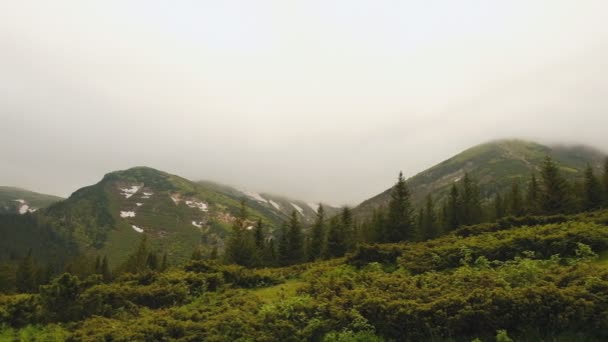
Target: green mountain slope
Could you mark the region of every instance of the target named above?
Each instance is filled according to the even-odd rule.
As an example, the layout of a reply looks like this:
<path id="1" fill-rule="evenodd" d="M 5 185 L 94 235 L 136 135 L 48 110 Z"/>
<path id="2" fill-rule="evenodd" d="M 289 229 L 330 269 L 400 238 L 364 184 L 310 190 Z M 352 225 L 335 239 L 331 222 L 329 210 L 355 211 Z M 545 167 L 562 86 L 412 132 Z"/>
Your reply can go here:
<path id="1" fill-rule="evenodd" d="M 215 246 L 221 249 L 237 213 L 242 199 L 246 202 L 251 226 L 261 218 L 270 233 L 286 219 L 293 209 L 299 212 L 302 222 L 311 222 L 316 214 L 313 205 L 269 195 L 260 195 L 209 182 L 193 182 L 178 176 L 146 167 L 138 167 L 127 170 L 108 173 L 99 183 L 77 190 L 68 199 L 56 203 L 45 209 L 35 212 L 30 219 L 13 218 L 0 220 L 0 230 L 6 233 L 7 247 L 18 237 L 18 242 L 11 254 L 24 255 L 28 249 L 27 240 L 38 241 L 41 229 L 46 232 L 52 226 L 54 240 L 61 240 L 61 245 L 69 245 L 73 254 L 107 255 L 114 265 L 124 260 L 136 248 L 143 233 L 147 236 L 152 248 L 167 252 L 173 261 L 185 260 L 196 247 L 209 250 Z M 44 241 L 34 245 L 44 247 Z M 6 198 L 12 199 L 16 194 L 12 194 Z M 34 253 L 42 257 L 47 254 Z M 56 247 L 48 245 L 49 250 Z M 37 198 L 33 203 L 40 203 Z"/>
<path id="2" fill-rule="evenodd" d="M 0 214 L 11 213 L 19 213 L 23 214 L 29 212 L 33 212 L 38 209 L 47 207 L 56 202 L 63 200 L 63 198 L 56 196 L 38 193 L 16 187 L 0 186 Z"/>
<path id="3" fill-rule="evenodd" d="M 213 188 L 170 174 L 147 167 L 138 167 L 127 170 L 109 173 L 97 184 L 78 190 L 66 200 L 58 203 L 39 213 L 47 223 L 54 227 L 67 239 L 75 241 L 81 250 L 109 256 L 112 261 L 121 261 L 135 249 L 142 234 L 146 234 L 153 247 L 166 251 L 175 260 L 185 259 L 197 247 L 210 248 L 214 246 L 222 247 L 240 205 L 240 199 L 220 192 Z M 279 223 L 280 217 L 270 212 L 249 206 L 248 210 L 252 226 L 258 218 L 266 222 L 270 230 Z"/>
<path id="4" fill-rule="evenodd" d="M 592 148 L 584 146 L 545 146 L 537 143 L 520 140 L 502 140 L 479 145 L 468 149 L 449 159 L 414 176 L 407 180 L 412 196 L 415 205 L 419 205 L 428 194 L 432 195 L 436 203 L 441 203 L 446 197 L 452 184 L 460 180 L 466 172 L 478 182 L 483 199 L 491 198 L 497 193 L 506 193 L 514 181 L 518 181 L 522 184 L 526 183 L 532 173 L 538 171 L 546 155 L 550 156 L 559 163 L 563 174 L 571 180 L 577 180 L 582 178 L 584 168 L 589 162 L 599 174 L 605 154 Z M 354 214 L 360 217 L 364 217 L 370 214 L 374 209 L 387 204 L 390 196 L 391 187 L 385 191 L 363 202 L 354 210 Z"/>

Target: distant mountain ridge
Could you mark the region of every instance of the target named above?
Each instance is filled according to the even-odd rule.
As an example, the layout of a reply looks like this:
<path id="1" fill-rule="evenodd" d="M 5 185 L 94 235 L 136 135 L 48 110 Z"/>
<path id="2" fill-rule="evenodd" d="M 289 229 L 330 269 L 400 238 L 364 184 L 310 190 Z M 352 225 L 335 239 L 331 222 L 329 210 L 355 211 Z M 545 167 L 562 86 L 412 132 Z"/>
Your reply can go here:
<path id="1" fill-rule="evenodd" d="M 518 181 L 522 186 L 528 181 L 532 173 L 537 172 L 546 156 L 550 156 L 558 163 L 562 172 L 566 178 L 576 181 L 582 179 L 583 171 L 588 163 L 593 167 L 599 176 L 606 154 L 594 148 L 582 145 L 558 145 L 548 146 L 529 141 L 514 139 L 504 139 L 481 144 L 468 149 L 408 179 L 407 183 L 412 194 L 412 200 L 415 206 L 419 206 L 427 195 L 431 195 L 437 205 L 445 199 L 452 184 L 458 181 L 467 173 L 478 182 L 482 199 L 489 199 L 497 193 L 506 193 L 514 181 Z M 353 213 L 360 218 L 368 217 L 374 209 L 387 204 L 390 199 L 391 186 L 387 190 L 363 202 L 354 208 Z"/>
<path id="2" fill-rule="evenodd" d="M 17 213 L 22 214 L 34 212 L 39 209 L 47 207 L 52 204 L 65 199 L 57 196 L 39 193 L 17 187 L 5 186 L 0 186 L 0 214 Z"/>

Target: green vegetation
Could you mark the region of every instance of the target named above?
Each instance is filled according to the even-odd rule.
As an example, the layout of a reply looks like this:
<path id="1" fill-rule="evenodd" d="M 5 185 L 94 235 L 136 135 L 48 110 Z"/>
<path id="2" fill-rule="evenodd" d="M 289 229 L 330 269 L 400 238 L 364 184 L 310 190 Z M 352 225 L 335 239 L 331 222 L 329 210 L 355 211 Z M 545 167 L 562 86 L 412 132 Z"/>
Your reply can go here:
<path id="1" fill-rule="evenodd" d="M 599 211 L 569 216 L 535 217 L 513 221 L 465 227 L 442 237 L 424 242 L 369 245 L 361 245 L 345 259 L 335 259 L 286 267 L 253 269 L 209 261 L 194 261 L 162 271 L 145 267 L 136 273 L 126 272 L 109 282 L 96 275 L 82 280 L 70 274 L 63 274 L 41 288 L 39 293 L 0 296 L 0 323 L 3 327 L 0 336 L 6 339 L 83 340 L 204 340 L 219 341 L 245 340 L 268 341 L 400 341 L 413 340 L 500 341 L 573 340 L 600 341 L 608 338 L 608 269 L 597 253 L 608 250 L 608 211 Z"/>
<path id="2" fill-rule="evenodd" d="M 46 209 L 44 215 L 0 216 L 0 227 L 21 245 L 5 253 L 0 273 L 0 338 L 8 340 L 195 341 L 540 341 L 602 341 L 608 339 L 608 161 L 601 177 L 588 165 L 580 182 L 568 177 L 566 169 L 546 155 L 538 172 L 511 179 L 506 191 L 485 195 L 480 181 L 467 172 L 449 186 L 449 193 L 438 201 L 429 193 L 416 212 L 410 185 L 400 174 L 385 206 L 376 207 L 371 216 L 361 221 L 348 206 L 341 209 L 339 214 L 329 218 L 321 205 L 311 228 L 306 227 L 296 209 L 279 223 L 267 220 L 262 211 L 191 182 L 144 167 L 108 175 L 99 184 L 76 192 L 70 199 Z M 198 232 L 188 223 L 203 214 L 209 223 L 219 216 L 227 218 L 222 227 L 226 243 L 202 244 L 199 234 L 191 244 L 184 244 L 184 236 L 170 240 L 149 227 L 178 219 L 171 233 L 179 234 L 180 226 Z M 120 193 L 120 188 L 144 183 L 155 186 L 140 185 L 154 194 L 136 217 L 125 220 L 115 214 L 132 200 Z M 206 211 L 180 204 L 183 199 L 203 198 L 214 198 Z M 123 259 L 113 259 L 104 254 L 91 255 L 91 251 L 110 251 L 122 247 Z M 144 234 L 120 227 L 134 223 L 146 228 Z M 55 264 L 43 265 L 39 260 L 56 256 Z M 476 153 L 493 150 L 491 145 L 478 148 Z M 176 247 L 182 248 L 180 258 L 172 258 Z M 23 227 L 22 234 L 4 227 Z"/>

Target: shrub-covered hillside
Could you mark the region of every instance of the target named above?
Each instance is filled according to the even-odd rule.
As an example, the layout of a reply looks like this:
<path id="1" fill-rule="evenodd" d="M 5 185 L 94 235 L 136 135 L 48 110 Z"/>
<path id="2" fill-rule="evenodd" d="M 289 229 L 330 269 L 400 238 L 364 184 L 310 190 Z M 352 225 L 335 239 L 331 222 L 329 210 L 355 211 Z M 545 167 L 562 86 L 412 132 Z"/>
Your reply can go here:
<path id="1" fill-rule="evenodd" d="M 1 339 L 61 341 L 159 341 L 168 340 L 195 341 L 471 341 L 477 338 L 482 341 L 506 341 L 508 337 L 518 341 L 556 340 L 563 341 L 600 341 L 608 338 L 608 266 L 600 257 L 608 248 L 608 212 L 602 211 L 570 216 L 538 217 L 467 227 L 440 238 L 424 242 L 369 245 L 361 245 L 347 257 L 280 268 L 247 269 L 210 260 L 193 260 L 181 266 L 166 269 L 146 267 L 136 272 L 122 274 L 111 280 L 100 274 L 81 279 L 67 273 L 57 277 L 37 293 L 0 296 Z"/>

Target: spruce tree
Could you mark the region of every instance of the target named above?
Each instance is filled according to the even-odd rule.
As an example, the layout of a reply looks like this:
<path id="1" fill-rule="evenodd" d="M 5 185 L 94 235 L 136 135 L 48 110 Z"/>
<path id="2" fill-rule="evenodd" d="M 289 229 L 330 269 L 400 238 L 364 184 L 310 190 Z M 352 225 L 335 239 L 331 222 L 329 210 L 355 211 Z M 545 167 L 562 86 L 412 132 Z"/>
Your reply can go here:
<path id="1" fill-rule="evenodd" d="M 109 264 L 108 260 L 106 256 L 104 256 L 101 265 L 101 272 L 102 278 L 104 282 L 108 282 L 111 281 L 112 277 L 111 270 L 110 272 Z"/>
<path id="2" fill-rule="evenodd" d="M 585 171 L 584 188 L 584 193 L 583 204 L 584 210 L 590 211 L 597 209 L 601 206 L 602 202 L 602 187 L 600 182 L 594 174 L 592 167 L 588 164 Z"/>
<path id="3" fill-rule="evenodd" d="M 509 213 L 514 216 L 522 216 L 524 213 L 523 201 L 522 196 L 520 190 L 519 184 L 517 181 L 513 181 L 511 186 L 511 190 L 509 198 Z"/>
<path id="4" fill-rule="evenodd" d="M 424 208 L 419 208 L 416 217 L 416 224 L 415 226 L 416 236 L 422 238 L 420 239 L 425 240 L 424 233 L 424 229 L 425 213 Z"/>
<path id="5" fill-rule="evenodd" d="M 448 200 L 447 211 L 447 226 L 448 230 L 453 230 L 459 227 L 462 222 L 462 213 L 461 206 L 462 208 L 460 194 L 456 184 L 453 184 L 450 191 Z"/>
<path id="6" fill-rule="evenodd" d="M 96 274 L 101 274 L 101 261 L 100 256 L 97 256 L 95 261 L 94 272 Z"/>
<path id="7" fill-rule="evenodd" d="M 289 243 L 287 223 L 286 221 L 281 227 L 279 234 L 278 249 L 277 253 L 278 265 L 288 265 L 290 261 L 289 258 Z"/>
<path id="8" fill-rule="evenodd" d="M 304 238 L 299 220 L 298 219 L 297 212 L 293 210 L 289 221 L 287 235 L 288 233 L 288 262 L 293 264 L 294 263 L 298 263 L 304 261 Z"/>
<path id="9" fill-rule="evenodd" d="M 27 256 L 22 259 L 18 266 L 16 273 L 16 287 L 19 292 L 24 293 L 28 293 L 35 292 L 37 288 L 36 279 L 36 268 L 34 260 L 32 255 L 32 251 L 30 249 Z"/>
<path id="10" fill-rule="evenodd" d="M 143 234 L 136 252 L 129 257 L 126 263 L 126 271 L 132 273 L 137 273 L 145 271 L 147 268 L 148 246 L 147 245 L 147 235 Z"/>
<path id="11" fill-rule="evenodd" d="M 150 252 L 148 255 L 146 263 L 147 263 L 148 270 L 149 269 L 153 271 L 157 271 L 159 268 L 160 267 L 157 253 L 155 252 Z"/>
<path id="12" fill-rule="evenodd" d="M 481 205 L 478 186 L 474 180 L 470 177 L 468 173 L 465 173 L 463 180 L 462 191 L 462 220 L 461 224 L 472 225 L 481 222 Z"/>
<path id="13" fill-rule="evenodd" d="M 257 251 L 263 251 L 264 247 L 265 235 L 264 230 L 263 223 L 261 219 L 258 219 L 258 220 L 254 229 L 254 238 Z"/>
<path id="14" fill-rule="evenodd" d="M 437 216 L 435 212 L 434 203 L 431 195 L 430 194 L 426 196 L 425 208 L 424 206 L 422 225 L 422 236 L 425 240 L 432 239 L 438 237 L 440 233 L 438 221 Z"/>
<path id="15" fill-rule="evenodd" d="M 316 219 L 311 231 L 311 237 L 308 252 L 308 257 L 310 261 L 321 259 L 324 253 L 325 249 L 326 236 L 325 221 L 325 212 L 323 207 L 320 203 L 316 215 Z"/>
<path id="16" fill-rule="evenodd" d="M 386 230 L 386 216 L 385 209 L 381 207 L 374 210 L 372 217 L 371 228 L 372 231 L 370 235 L 371 235 L 372 242 L 387 242 L 386 235 L 387 237 Z"/>
<path id="17" fill-rule="evenodd" d="M 327 253 L 328 257 L 339 257 L 343 256 L 346 252 L 347 248 L 345 241 L 344 232 L 342 228 L 342 223 L 339 217 L 334 217 L 330 220 L 327 241 Z"/>
<path id="18" fill-rule="evenodd" d="M 343 237 L 345 246 L 347 251 L 354 249 L 356 243 L 355 234 L 355 226 L 350 208 L 348 206 L 344 206 L 341 213 L 340 217 Z"/>
<path id="19" fill-rule="evenodd" d="M 252 266 L 255 261 L 254 255 L 255 246 L 251 234 L 248 233 L 246 225 L 247 223 L 247 213 L 245 201 L 241 199 L 241 204 L 238 216 L 236 218 L 232 226 L 232 230 L 226 246 L 225 254 L 226 262 L 233 263 L 244 266 Z"/>
<path id="20" fill-rule="evenodd" d="M 271 237 L 266 245 L 263 260 L 263 262 L 265 266 L 273 266 L 277 265 L 277 252 L 275 244 L 275 239 Z"/>
<path id="21" fill-rule="evenodd" d="M 402 173 L 400 171 L 397 184 L 393 187 L 390 200 L 387 220 L 386 239 L 389 242 L 396 242 L 408 240 L 413 240 L 415 235 L 413 222 L 412 221 L 412 209 L 410 201 L 410 193 Z"/>
<path id="22" fill-rule="evenodd" d="M 608 158 L 606 158 L 604 164 L 603 182 L 604 192 L 604 207 L 608 207 Z"/>
<path id="23" fill-rule="evenodd" d="M 560 174 L 557 166 L 551 158 L 548 155 L 545 159 L 541 172 L 541 183 L 540 200 L 541 208 L 545 214 L 551 214 L 564 213 L 570 210 L 571 203 L 568 191 L 568 186 L 565 180 Z"/>
<path id="24" fill-rule="evenodd" d="M 167 270 L 169 265 L 168 264 L 168 257 L 167 252 L 164 252 L 163 255 L 161 265 L 161 271 L 163 271 Z M 217 255 L 216 256 L 217 258 Z"/>
<path id="25" fill-rule="evenodd" d="M 505 212 L 504 203 L 502 197 L 498 192 L 494 200 L 494 216 L 496 220 L 503 218 L 505 216 Z"/>
<path id="26" fill-rule="evenodd" d="M 539 196 L 539 188 L 536 176 L 535 174 L 532 174 L 528 187 L 526 195 L 526 212 L 529 214 L 538 214 Z"/>

